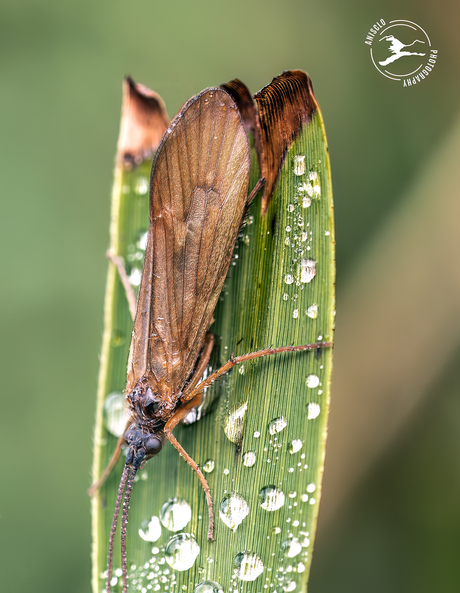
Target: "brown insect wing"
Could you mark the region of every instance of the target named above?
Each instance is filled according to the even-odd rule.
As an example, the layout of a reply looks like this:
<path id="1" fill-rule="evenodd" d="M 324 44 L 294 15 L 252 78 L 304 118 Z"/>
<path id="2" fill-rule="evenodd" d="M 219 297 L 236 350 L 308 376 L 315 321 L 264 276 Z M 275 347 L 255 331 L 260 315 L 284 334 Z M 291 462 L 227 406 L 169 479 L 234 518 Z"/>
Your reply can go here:
<path id="1" fill-rule="evenodd" d="M 144 376 L 153 389 L 167 399 L 176 400 L 196 363 L 229 267 L 235 243 L 246 210 L 250 165 L 250 148 L 239 113 L 233 100 L 224 89 L 212 88 L 202 92 L 187 102 L 166 132 L 158 150 L 152 169 L 150 193 L 150 228 L 128 366 L 128 392 Z"/>

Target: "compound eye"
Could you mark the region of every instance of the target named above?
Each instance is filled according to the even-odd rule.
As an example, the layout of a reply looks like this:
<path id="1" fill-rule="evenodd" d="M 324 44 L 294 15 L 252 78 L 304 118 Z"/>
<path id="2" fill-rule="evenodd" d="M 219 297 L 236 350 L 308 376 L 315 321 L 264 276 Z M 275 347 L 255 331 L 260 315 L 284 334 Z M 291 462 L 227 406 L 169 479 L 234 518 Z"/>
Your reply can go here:
<path id="1" fill-rule="evenodd" d="M 163 445 L 161 440 L 154 436 L 149 436 L 145 443 L 145 447 L 147 455 L 154 455 L 158 454 L 161 450 Z"/>

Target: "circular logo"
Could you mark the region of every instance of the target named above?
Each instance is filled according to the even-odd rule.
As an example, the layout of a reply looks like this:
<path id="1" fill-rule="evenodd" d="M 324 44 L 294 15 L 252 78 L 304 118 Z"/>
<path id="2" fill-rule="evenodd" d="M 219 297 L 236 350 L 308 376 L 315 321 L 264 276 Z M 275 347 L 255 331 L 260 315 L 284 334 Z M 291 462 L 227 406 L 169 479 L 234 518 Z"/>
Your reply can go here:
<path id="1" fill-rule="evenodd" d="M 392 80 L 401 81 L 404 87 L 412 86 L 424 80 L 432 71 L 436 63 L 438 50 L 433 48 L 428 34 L 419 25 L 407 20 L 394 20 L 387 23 L 381 18 L 368 32 L 365 41 L 370 47 L 370 55 L 375 68 L 384 76 Z"/>

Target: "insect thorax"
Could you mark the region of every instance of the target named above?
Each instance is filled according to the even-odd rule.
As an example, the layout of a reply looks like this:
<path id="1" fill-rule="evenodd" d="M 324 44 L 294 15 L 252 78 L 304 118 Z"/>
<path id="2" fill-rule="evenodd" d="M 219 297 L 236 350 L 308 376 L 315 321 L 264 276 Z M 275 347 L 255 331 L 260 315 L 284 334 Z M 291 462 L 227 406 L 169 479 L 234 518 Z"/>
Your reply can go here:
<path id="1" fill-rule="evenodd" d="M 162 396 L 152 390 L 145 379 L 140 379 L 132 391 L 126 395 L 126 400 L 134 422 L 140 427 L 144 428 L 149 432 L 154 432 L 162 429 L 164 425 L 172 416 L 176 407 L 176 402 Z"/>

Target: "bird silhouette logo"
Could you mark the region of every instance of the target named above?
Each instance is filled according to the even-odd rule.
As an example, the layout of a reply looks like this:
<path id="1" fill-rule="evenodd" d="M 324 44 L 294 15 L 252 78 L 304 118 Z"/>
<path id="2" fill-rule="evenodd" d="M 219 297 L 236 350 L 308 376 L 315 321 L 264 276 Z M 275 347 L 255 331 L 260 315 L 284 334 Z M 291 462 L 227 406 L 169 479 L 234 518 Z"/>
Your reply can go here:
<path id="1" fill-rule="evenodd" d="M 404 44 L 398 39 L 392 35 L 388 35 L 383 37 L 378 41 L 386 41 L 390 42 L 389 51 L 392 55 L 390 55 L 387 59 L 378 62 L 381 66 L 385 66 L 403 57 L 408 56 L 425 56 L 426 52 L 423 53 L 407 51 L 404 49 L 412 46 L 416 43 L 424 44 L 425 42 L 421 40 L 417 39 L 409 44 Z"/>

